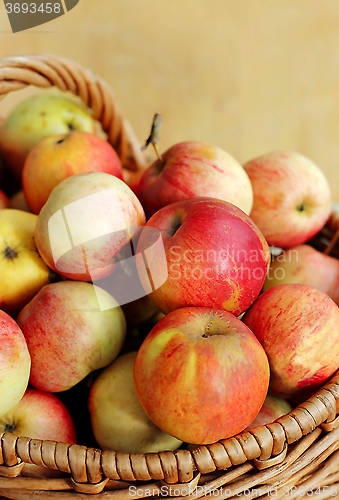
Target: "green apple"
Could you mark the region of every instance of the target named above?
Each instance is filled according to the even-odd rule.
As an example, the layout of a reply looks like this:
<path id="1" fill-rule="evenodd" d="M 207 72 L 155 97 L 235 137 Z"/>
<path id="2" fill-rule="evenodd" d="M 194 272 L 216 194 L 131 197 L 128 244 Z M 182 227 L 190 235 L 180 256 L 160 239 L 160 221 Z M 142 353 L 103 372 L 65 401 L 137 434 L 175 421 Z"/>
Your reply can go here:
<path id="1" fill-rule="evenodd" d="M 42 139 L 48 136 L 58 134 L 63 134 L 73 130 L 80 130 L 93 133 L 95 132 L 95 122 L 89 112 L 83 107 L 73 100 L 63 95 L 47 93 L 42 93 L 28 99 L 21 103 L 9 114 L 0 130 L 0 151 L 7 165 L 16 176 L 20 178 L 25 158 L 30 150 Z"/>
<path id="2" fill-rule="evenodd" d="M 138 400 L 135 392 L 133 380 L 133 370 L 137 352 L 130 352 L 119 357 L 101 373 L 92 386 L 89 397 L 89 407 L 93 432 L 98 443 L 102 449 L 110 449 L 117 452 L 134 453 L 146 453 L 177 449 L 183 442 L 163 432 L 147 417 Z"/>

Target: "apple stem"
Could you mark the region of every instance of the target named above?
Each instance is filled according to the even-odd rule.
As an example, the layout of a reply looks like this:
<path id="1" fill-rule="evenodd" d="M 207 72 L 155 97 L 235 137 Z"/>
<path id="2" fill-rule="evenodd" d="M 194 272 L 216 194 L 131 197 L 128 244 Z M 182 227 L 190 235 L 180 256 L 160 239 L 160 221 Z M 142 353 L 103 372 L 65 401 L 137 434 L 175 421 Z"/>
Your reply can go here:
<path id="1" fill-rule="evenodd" d="M 163 159 L 160 153 L 159 152 L 158 148 L 156 143 L 153 143 L 153 146 L 158 159 L 161 162 L 163 162 Z"/>
<path id="2" fill-rule="evenodd" d="M 162 122 L 162 115 L 156 113 L 154 116 L 153 120 L 150 134 L 146 141 L 144 145 L 144 146 L 140 149 L 145 150 L 151 142 L 153 146 L 157 156 L 158 160 L 163 161 L 162 157 L 159 152 L 158 149 L 157 144 L 159 140 L 159 133 L 161 128 Z"/>
<path id="3" fill-rule="evenodd" d="M 335 244 L 339 237 L 339 229 L 338 229 L 327 246 L 323 253 L 326 255 L 329 255 Z"/>

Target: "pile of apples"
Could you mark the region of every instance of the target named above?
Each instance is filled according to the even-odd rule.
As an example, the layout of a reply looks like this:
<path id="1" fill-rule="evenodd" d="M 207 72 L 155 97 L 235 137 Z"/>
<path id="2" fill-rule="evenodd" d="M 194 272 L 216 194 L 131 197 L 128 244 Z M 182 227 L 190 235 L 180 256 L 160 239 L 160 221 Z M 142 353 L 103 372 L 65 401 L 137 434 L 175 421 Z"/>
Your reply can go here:
<path id="1" fill-rule="evenodd" d="M 174 450 L 181 446 L 211 443 L 273 421 L 318 390 L 339 369 L 339 262 L 306 244 L 325 224 L 332 208 L 329 184 L 321 170 L 310 160 L 297 152 L 279 151 L 260 156 L 242 166 L 232 156 L 215 146 L 192 140 L 172 146 L 145 170 L 128 178 L 113 147 L 97 133 L 97 127 L 88 110 L 63 95 L 43 93 L 21 103 L 0 125 L 0 147 L 4 192 L 0 193 L 0 241 L 1 263 L 0 302 L 0 430 L 36 438 L 76 443 L 76 427 L 64 397 L 86 382 L 86 407 L 97 446 L 130 453 Z M 44 474 L 43 470 L 24 468 L 25 474 Z"/>

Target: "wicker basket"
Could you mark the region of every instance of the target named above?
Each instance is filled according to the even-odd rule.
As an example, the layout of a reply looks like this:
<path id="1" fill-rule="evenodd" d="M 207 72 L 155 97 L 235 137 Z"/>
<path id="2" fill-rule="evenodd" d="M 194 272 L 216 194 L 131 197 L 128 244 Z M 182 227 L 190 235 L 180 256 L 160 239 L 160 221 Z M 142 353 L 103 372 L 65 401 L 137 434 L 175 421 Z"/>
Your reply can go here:
<path id="1" fill-rule="evenodd" d="M 174 452 L 139 454 L 118 453 L 62 443 L 19 437 L 3 432 L 0 441 L 0 496 L 15 499 L 86 499 L 91 494 L 96 499 L 123 499 L 172 496 L 197 499 L 206 496 L 221 498 L 253 497 L 270 498 L 313 496 L 319 500 L 337 496 L 339 490 L 339 383 L 339 372 L 315 395 L 288 414 L 269 424 L 210 445 L 203 446 L 191 451 L 180 449 Z M 55 86 L 64 91 L 68 90 L 79 96 L 88 107 L 92 108 L 94 117 L 99 120 L 111 143 L 120 155 L 124 168 L 135 171 L 145 166 L 146 161 L 129 125 L 123 117 L 110 87 L 93 73 L 66 59 L 52 55 L 25 56 L 0 60 L 0 99 L 10 92 L 31 85 L 41 87 Z M 339 258 L 339 246 L 335 240 L 339 235 L 339 215 L 333 212 L 328 223 L 312 242 L 318 248 Z M 51 479 L 24 477 L 20 474 L 25 462 L 64 472 L 65 478 Z"/>

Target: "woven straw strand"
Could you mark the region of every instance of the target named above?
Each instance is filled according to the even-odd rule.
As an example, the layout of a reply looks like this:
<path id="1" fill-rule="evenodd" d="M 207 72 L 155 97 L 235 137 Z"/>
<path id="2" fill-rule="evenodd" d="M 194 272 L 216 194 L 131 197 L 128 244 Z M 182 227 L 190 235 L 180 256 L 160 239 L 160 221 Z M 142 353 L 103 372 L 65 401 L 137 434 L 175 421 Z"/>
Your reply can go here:
<path id="1" fill-rule="evenodd" d="M 324 399 L 321 395 L 328 392 L 326 386 L 315 397 L 289 414 L 266 426 L 261 426 L 239 435 L 207 446 L 203 446 L 191 451 L 181 450 L 174 452 L 162 452 L 143 455 L 139 454 L 116 453 L 112 451 L 102 451 L 78 445 L 69 445 L 62 443 L 17 437 L 9 433 L 3 433 L 1 437 L 0 455 L 3 464 L 9 467 L 14 466 L 20 461 L 46 466 L 71 474 L 75 482 L 96 484 L 104 478 L 132 482 L 136 480 L 162 480 L 170 484 L 191 481 L 195 470 L 205 474 L 233 466 L 242 464 L 249 460 L 257 459 L 259 464 L 269 465 L 276 455 L 272 455 L 285 449 L 286 444 L 300 440 L 302 436 L 310 433 L 333 412 L 331 407 L 327 410 Z M 327 387 L 337 387 L 331 380 Z M 321 428 L 317 427 L 320 433 Z"/>

